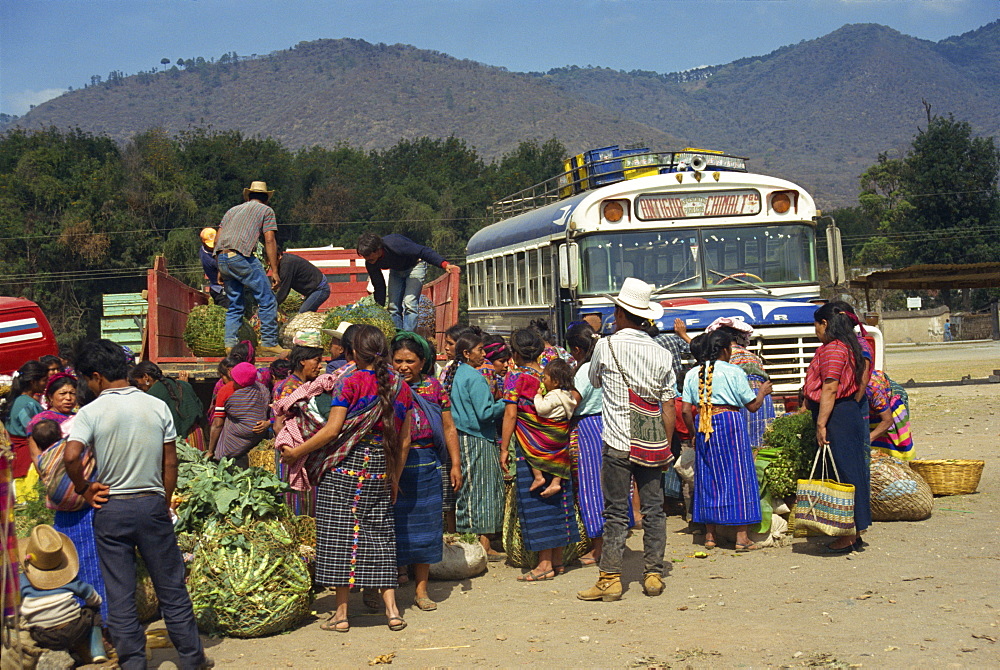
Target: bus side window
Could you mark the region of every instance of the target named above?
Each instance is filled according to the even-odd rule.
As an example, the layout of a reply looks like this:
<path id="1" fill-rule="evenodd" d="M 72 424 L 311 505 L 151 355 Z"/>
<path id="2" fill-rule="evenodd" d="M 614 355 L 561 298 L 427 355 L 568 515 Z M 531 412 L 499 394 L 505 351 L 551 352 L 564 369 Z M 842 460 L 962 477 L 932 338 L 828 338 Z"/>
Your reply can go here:
<path id="1" fill-rule="evenodd" d="M 544 247 L 539 250 L 540 256 L 541 300 L 542 304 L 547 304 L 554 299 L 553 292 L 552 246 Z"/>

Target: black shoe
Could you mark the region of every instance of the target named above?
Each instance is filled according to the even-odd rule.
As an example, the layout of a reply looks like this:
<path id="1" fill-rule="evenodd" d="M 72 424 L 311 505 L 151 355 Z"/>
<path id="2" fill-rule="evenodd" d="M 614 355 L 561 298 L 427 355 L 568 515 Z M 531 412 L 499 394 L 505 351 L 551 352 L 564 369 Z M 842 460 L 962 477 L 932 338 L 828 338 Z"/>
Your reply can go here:
<path id="1" fill-rule="evenodd" d="M 214 660 L 204 655 L 202 663 L 198 667 L 199 670 L 208 670 L 215 667 L 215 663 Z"/>
<path id="2" fill-rule="evenodd" d="M 844 555 L 849 554 L 855 551 L 855 546 L 853 543 L 844 547 L 840 548 L 833 548 L 832 543 L 825 545 L 823 553 L 833 555 Z"/>
<path id="3" fill-rule="evenodd" d="M 857 552 L 863 552 L 868 545 L 869 544 L 860 537 L 852 544 L 853 550 Z"/>

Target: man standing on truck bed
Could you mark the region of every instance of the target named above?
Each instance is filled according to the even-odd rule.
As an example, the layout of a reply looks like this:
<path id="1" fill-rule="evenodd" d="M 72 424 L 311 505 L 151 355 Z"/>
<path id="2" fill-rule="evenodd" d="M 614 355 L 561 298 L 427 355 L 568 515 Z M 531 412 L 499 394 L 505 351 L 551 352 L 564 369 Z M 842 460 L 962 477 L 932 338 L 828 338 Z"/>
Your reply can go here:
<path id="1" fill-rule="evenodd" d="M 325 276 L 320 269 L 304 258 L 291 253 L 279 252 L 279 261 L 280 281 L 276 286 L 276 300 L 278 305 L 282 304 L 288 296 L 290 290 L 294 290 L 305 297 L 298 313 L 319 311 L 320 306 L 330 297 L 330 287 Z"/>
<path id="2" fill-rule="evenodd" d="M 460 267 L 451 264 L 435 251 L 398 234 L 391 234 L 384 237 L 368 232 L 360 236 L 357 245 L 357 251 L 366 261 L 366 268 L 374 289 L 374 299 L 378 304 L 386 306 L 397 328 L 411 332 L 416 325 L 418 304 L 426 272 L 426 264 L 430 263 L 453 273 L 460 273 Z M 388 289 L 385 283 L 382 270 L 389 270 Z"/>
<path id="3" fill-rule="evenodd" d="M 267 204 L 274 191 L 269 191 L 265 181 L 254 181 L 243 193 L 245 202 L 228 210 L 222 220 L 216 237 L 214 251 L 229 303 L 226 314 L 224 344 L 227 351 L 238 343 L 238 333 L 244 314 L 244 292 L 249 289 L 257 303 L 261 329 L 261 346 L 256 353 L 266 356 L 282 356 L 289 353 L 280 347 L 278 341 L 277 302 L 271 287 L 280 283 L 276 236 L 277 225 L 273 209 Z M 261 264 L 253 255 L 258 239 L 262 236 L 271 273 L 270 284 Z"/>

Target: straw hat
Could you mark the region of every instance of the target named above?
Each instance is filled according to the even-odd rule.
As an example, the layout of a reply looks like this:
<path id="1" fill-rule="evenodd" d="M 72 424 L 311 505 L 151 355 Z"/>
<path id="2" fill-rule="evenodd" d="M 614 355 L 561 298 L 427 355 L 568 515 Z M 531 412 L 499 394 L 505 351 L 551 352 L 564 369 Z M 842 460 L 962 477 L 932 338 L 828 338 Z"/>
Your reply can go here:
<path id="1" fill-rule="evenodd" d="M 268 190 L 267 185 L 265 181 L 253 181 L 249 188 L 244 188 L 243 193 L 244 199 L 248 201 L 250 193 L 265 193 L 270 197 L 274 192 L 274 190 Z"/>
<path id="2" fill-rule="evenodd" d="M 49 590 L 61 587 L 75 579 L 79 570 L 79 560 L 77 550 L 71 539 L 56 530 L 50 525 L 40 524 L 33 528 L 28 542 L 22 546 L 21 560 L 27 580 L 36 588 L 43 590 Z"/>
<path id="3" fill-rule="evenodd" d="M 353 323 L 342 321 L 336 329 L 323 329 L 323 332 L 328 335 L 337 340 L 342 340 L 345 332 Z"/>
<path id="4" fill-rule="evenodd" d="M 651 301 L 653 287 L 637 278 L 629 277 L 623 281 L 618 297 L 610 295 L 605 296 L 624 310 L 641 318 L 655 320 L 661 318 L 664 312 L 663 306 L 657 302 Z"/>
<path id="5" fill-rule="evenodd" d="M 201 230 L 200 235 L 201 241 L 206 248 L 210 249 L 214 249 L 217 232 L 213 227 L 206 227 Z"/>

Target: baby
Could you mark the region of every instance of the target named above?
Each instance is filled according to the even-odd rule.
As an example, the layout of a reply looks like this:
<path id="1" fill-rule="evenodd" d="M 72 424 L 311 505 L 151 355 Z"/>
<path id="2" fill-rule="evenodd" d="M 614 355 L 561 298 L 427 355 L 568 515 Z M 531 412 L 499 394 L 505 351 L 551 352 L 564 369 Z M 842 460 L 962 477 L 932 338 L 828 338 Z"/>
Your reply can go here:
<path id="1" fill-rule="evenodd" d="M 548 363 L 543 371 L 543 384 L 546 390 L 546 394 L 537 393 L 533 401 L 538 415 L 551 421 L 568 423 L 579 401 L 579 396 L 575 390 L 573 370 L 569 364 L 560 358 L 556 358 Z M 562 487 L 562 478 L 553 476 L 551 483 L 540 493 L 541 497 L 548 497 L 560 491 Z M 532 466 L 533 481 L 528 490 L 533 491 L 545 485 L 544 472 Z"/>

